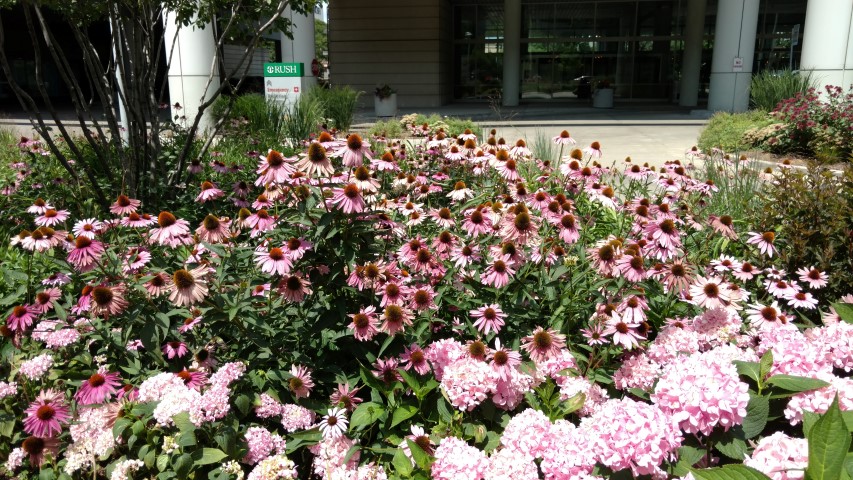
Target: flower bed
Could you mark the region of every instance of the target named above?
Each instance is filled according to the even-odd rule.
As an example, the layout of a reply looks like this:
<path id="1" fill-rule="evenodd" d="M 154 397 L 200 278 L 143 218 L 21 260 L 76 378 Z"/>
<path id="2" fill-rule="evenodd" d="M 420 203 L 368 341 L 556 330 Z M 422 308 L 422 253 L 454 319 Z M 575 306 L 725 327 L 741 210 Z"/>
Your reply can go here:
<path id="1" fill-rule="evenodd" d="M 196 182 L 180 211 L 147 212 L 138 201 L 120 194 L 108 213 L 72 217 L 66 198 L 33 199 L 3 263 L 2 304 L 8 308 L 2 342 L 0 445 L 6 475 L 39 478 L 322 478 L 549 479 L 649 477 L 658 478 L 802 478 L 802 468 L 817 476 L 839 479 L 851 439 L 840 412 L 853 409 L 853 319 L 850 295 L 821 306 L 814 296 L 833 274 L 806 265 L 786 273 L 773 264 L 781 241 L 772 232 L 750 231 L 744 220 L 714 209 L 716 196 L 729 194 L 693 170 L 693 162 L 714 162 L 711 171 L 734 178 L 758 174 L 727 158 L 704 159 L 694 150 L 686 163 L 670 162 L 660 169 L 632 164 L 602 166 L 598 141 L 580 151 L 567 131 L 555 137 L 559 158 L 535 159 L 523 140 L 480 139 L 468 130 L 456 139 L 439 136 L 405 149 L 323 134 L 292 155 L 272 150 L 259 157 L 254 175 L 214 159 L 209 166 L 194 164 Z M 28 156 L 38 143 L 21 144 Z"/>

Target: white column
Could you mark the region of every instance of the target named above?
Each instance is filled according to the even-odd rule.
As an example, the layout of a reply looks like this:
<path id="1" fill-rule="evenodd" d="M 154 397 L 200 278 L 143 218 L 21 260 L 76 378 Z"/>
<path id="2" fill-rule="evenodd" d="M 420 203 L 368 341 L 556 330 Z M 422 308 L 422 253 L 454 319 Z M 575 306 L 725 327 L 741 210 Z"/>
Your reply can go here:
<path id="1" fill-rule="evenodd" d="M 735 112 L 746 111 L 749 106 L 749 92 L 755 47 L 759 4 L 759 0 L 719 0 L 717 14 L 708 106 L 709 111 L 730 111 Z M 740 59 L 743 67 L 735 67 L 735 59 Z"/>
<path id="2" fill-rule="evenodd" d="M 197 114 L 200 105 L 211 98 L 220 85 L 219 70 L 215 52 L 216 45 L 212 29 L 209 25 L 203 27 L 193 26 L 179 27 L 175 21 L 177 15 L 173 12 L 168 12 L 165 21 L 165 46 L 167 54 L 173 51 L 169 65 L 168 78 L 172 117 L 181 116 L 186 117 L 186 125 L 191 125 Z M 199 125 L 199 133 L 204 132 L 214 125 L 209 108 L 204 114 Z M 180 105 L 180 109 L 175 108 L 176 103 Z M 212 74 L 212 80 L 208 85 Z"/>
<path id="3" fill-rule="evenodd" d="M 821 88 L 826 85 L 840 86 L 846 90 L 853 82 L 853 33 L 850 28 L 853 23 L 853 4 L 848 0 L 808 0 L 803 37 L 800 71 L 804 73 L 810 72 Z"/>
<path id="4" fill-rule="evenodd" d="M 282 62 L 289 63 L 303 63 L 304 73 L 302 80 L 302 89 L 309 89 L 318 83 L 311 71 L 311 66 L 315 56 L 315 28 L 313 11 L 303 15 L 293 11 L 288 7 L 282 15 L 290 20 L 293 39 L 288 38 L 284 33 L 280 32 Z"/>
<path id="5" fill-rule="evenodd" d="M 520 97 L 521 69 L 520 47 L 521 25 L 521 0 L 504 0 L 504 31 L 503 54 L 503 85 L 502 100 L 503 106 L 518 106 Z"/>
<path id="6" fill-rule="evenodd" d="M 684 49 L 681 70 L 679 105 L 689 107 L 697 107 L 700 81 L 700 74 L 707 0 L 688 0 L 686 13 Z"/>

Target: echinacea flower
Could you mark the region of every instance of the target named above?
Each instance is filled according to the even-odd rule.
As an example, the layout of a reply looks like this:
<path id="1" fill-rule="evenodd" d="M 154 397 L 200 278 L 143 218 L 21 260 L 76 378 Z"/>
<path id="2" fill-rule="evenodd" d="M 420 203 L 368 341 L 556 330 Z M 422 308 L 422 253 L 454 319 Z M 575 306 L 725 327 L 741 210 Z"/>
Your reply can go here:
<path id="1" fill-rule="evenodd" d="M 531 335 L 522 338 L 522 348 L 527 351 L 531 359 L 538 363 L 543 362 L 558 355 L 560 350 L 565 347 L 565 335 L 559 334 L 551 328 L 545 329 L 542 327 L 537 327 Z"/>
<path id="2" fill-rule="evenodd" d="M 775 251 L 774 243 L 775 239 L 775 232 L 769 232 L 759 233 L 753 232 L 749 232 L 750 237 L 745 243 L 757 245 L 757 246 L 762 254 L 766 254 L 768 257 L 772 257 Z"/>
<path id="3" fill-rule="evenodd" d="M 292 261 L 290 256 L 286 255 L 284 249 L 280 247 L 272 247 L 267 250 L 262 247 L 258 247 L 254 252 L 255 262 L 260 268 L 263 273 L 283 275 L 290 273 L 292 266 Z"/>
<path id="4" fill-rule="evenodd" d="M 689 292 L 692 299 L 691 302 L 700 307 L 707 309 L 724 308 L 728 306 L 730 299 L 729 291 L 727 287 L 720 278 L 714 277 L 697 277 L 689 288 Z"/>
<path id="5" fill-rule="evenodd" d="M 162 295 L 169 291 L 171 288 L 171 279 L 165 272 L 158 272 L 153 275 L 153 277 L 143 284 L 143 286 L 150 296 L 154 297 Z"/>
<path id="6" fill-rule="evenodd" d="M 105 251 L 104 245 L 99 241 L 86 236 L 78 236 L 74 242 L 74 248 L 68 253 L 67 260 L 70 263 L 79 271 L 84 273 L 90 271 L 95 268 L 97 262 L 101 257 Z"/>
<path id="7" fill-rule="evenodd" d="M 333 189 L 333 195 L 331 201 L 331 203 L 347 214 L 354 213 L 359 213 L 363 211 L 365 207 L 365 203 L 360 190 L 354 183 L 350 183 L 345 186 L 346 187 Z"/>
<path id="8" fill-rule="evenodd" d="M 92 297 L 91 311 L 96 315 L 103 315 L 114 316 L 120 314 L 129 304 L 124 295 L 127 288 L 122 284 L 113 286 L 101 285 L 93 288 L 91 293 Z"/>
<path id="9" fill-rule="evenodd" d="M 299 274 L 297 273 L 291 275 L 287 275 L 282 278 L 278 285 L 278 290 L 286 300 L 295 303 L 299 303 L 303 301 L 307 295 L 312 293 L 311 285 L 310 281 Z"/>
<path id="10" fill-rule="evenodd" d="M 121 384 L 120 377 L 118 373 L 99 372 L 93 374 L 81 384 L 80 388 L 75 395 L 75 400 L 82 405 L 88 405 L 102 403 L 108 400 L 110 396 L 116 393 L 117 389 Z"/>
<path id="11" fill-rule="evenodd" d="M 332 405 L 341 406 L 348 411 L 353 411 L 363 400 L 355 395 L 360 391 L 360 387 L 350 387 L 349 383 L 337 384 L 337 387 L 330 396 L 330 404 Z"/>
<path id="12" fill-rule="evenodd" d="M 28 416 L 23 420 L 24 430 L 28 434 L 38 437 L 51 437 L 56 436 L 62 431 L 62 424 L 67 424 L 71 418 L 67 404 L 63 401 L 63 395 L 57 390 L 50 389 L 41 391 L 34 402 L 27 408 L 25 412 Z"/>
<path id="13" fill-rule="evenodd" d="M 598 141 L 594 141 L 587 147 L 581 150 L 592 158 L 600 158 L 602 155 L 601 146 Z"/>
<path id="14" fill-rule="evenodd" d="M 645 338 L 637 332 L 638 324 L 630 323 L 626 323 L 618 313 L 613 312 L 607 322 L 606 327 L 602 334 L 605 336 L 612 336 L 611 339 L 614 344 L 622 346 L 625 350 L 630 350 L 639 345 L 637 341 Z"/>
<path id="15" fill-rule="evenodd" d="M 171 360 L 175 358 L 181 358 L 185 356 L 189 351 L 185 343 L 180 341 L 170 341 L 165 343 L 162 347 L 163 354 L 167 356 L 167 359 Z"/>
<path id="16" fill-rule="evenodd" d="M 323 416 L 319 423 L 319 427 L 324 438 L 337 438 L 343 435 L 346 430 L 348 425 L 348 421 L 346 417 L 346 409 L 336 407 L 327 410 L 328 414 Z"/>
<path id="17" fill-rule="evenodd" d="M 128 215 L 136 212 L 136 211 L 141 204 L 141 201 L 135 199 L 131 199 L 124 194 L 118 196 L 115 202 L 110 205 L 110 212 L 116 215 Z"/>
<path id="18" fill-rule="evenodd" d="M 315 141 L 310 144 L 304 156 L 297 161 L 296 168 L 310 176 L 329 176 L 334 173 L 334 169 L 328 157 L 326 148 L 319 142 Z"/>
<path id="19" fill-rule="evenodd" d="M 797 273 L 799 276 L 800 281 L 806 283 L 811 289 L 819 289 L 825 287 L 828 283 L 828 274 L 813 267 L 804 268 L 797 269 Z"/>
<path id="20" fill-rule="evenodd" d="M 500 341 L 497 337 L 495 340 L 495 349 L 490 353 L 488 357 L 491 361 L 492 368 L 502 381 L 509 381 L 512 375 L 512 371 L 518 368 L 521 363 L 521 356 L 519 352 L 507 349 L 502 346 Z"/>
<path id="21" fill-rule="evenodd" d="M 232 235 L 230 228 L 231 221 L 221 219 L 215 215 L 209 214 L 203 219 L 201 225 L 195 230 L 201 241 L 213 244 L 226 242 Z"/>
<path id="22" fill-rule="evenodd" d="M 22 332 L 29 328 L 33 323 L 38 314 L 38 309 L 31 305 L 19 305 L 13 308 L 6 320 L 7 325 L 10 330 L 14 332 Z"/>
<path id="23" fill-rule="evenodd" d="M 486 285 L 491 285 L 497 288 L 505 287 L 509 282 L 510 276 L 515 275 L 515 269 L 509 264 L 510 260 L 510 255 L 501 255 L 494 259 L 492 263 L 486 268 L 481 276 L 481 282 Z"/>
<path id="24" fill-rule="evenodd" d="M 30 207 L 27 208 L 27 212 L 36 215 L 41 215 L 45 213 L 48 209 L 54 209 L 54 207 L 41 198 L 37 198 Z"/>
<path id="25" fill-rule="evenodd" d="M 352 133 L 347 136 L 346 143 L 343 147 L 333 153 L 332 156 L 337 157 L 342 156 L 342 162 L 344 166 L 351 167 L 357 167 L 362 165 L 365 155 L 369 161 L 372 157 L 372 153 L 367 145 L 358 134 Z"/>
<path id="26" fill-rule="evenodd" d="M 60 443 L 58 439 L 48 436 L 45 437 L 35 435 L 25 438 L 21 445 L 22 451 L 29 457 L 30 465 L 36 468 L 40 468 L 44 462 L 46 453 L 51 455 L 54 459 L 58 456 Z"/>
<path id="27" fill-rule="evenodd" d="M 181 379 L 186 387 L 191 389 L 200 390 L 206 383 L 208 379 L 208 375 L 202 371 L 192 370 L 188 370 L 185 368 L 181 371 L 174 374 Z"/>
<path id="28" fill-rule="evenodd" d="M 408 347 L 406 347 L 404 352 L 401 356 L 401 360 L 403 361 L 403 368 L 406 370 L 414 369 L 419 375 L 425 375 L 430 371 L 430 367 L 423 350 L 418 345 L 413 343 Z"/>
<path id="29" fill-rule="evenodd" d="M 394 335 L 399 332 L 404 330 L 405 326 L 412 326 L 412 312 L 407 308 L 394 304 L 390 304 L 385 307 L 382 317 L 381 317 L 383 321 L 379 329 L 389 335 Z"/>
<path id="30" fill-rule="evenodd" d="M 259 165 L 256 173 L 260 175 L 254 185 L 265 185 L 271 183 L 275 183 L 282 184 L 286 183 L 295 170 L 291 163 L 294 159 L 284 157 L 282 153 L 272 149 L 271 148 L 266 156 L 260 156 Z"/>
<path id="31" fill-rule="evenodd" d="M 469 312 L 470 316 L 476 319 L 473 326 L 484 335 L 488 335 L 490 331 L 499 332 L 505 323 L 506 315 L 501 309 L 500 305 L 496 304 L 490 304 Z"/>
<path id="32" fill-rule="evenodd" d="M 288 385 L 293 395 L 297 398 L 305 398 L 309 397 L 314 385 L 310 370 L 305 366 L 295 364 L 291 366 L 290 373 L 291 377 L 288 381 Z"/>
<path id="33" fill-rule="evenodd" d="M 563 146 L 566 145 L 575 145 L 576 141 L 572 138 L 567 130 L 563 130 L 560 134 L 552 138 L 554 144 Z"/>
<path id="34" fill-rule="evenodd" d="M 209 272 L 209 268 L 203 265 L 192 270 L 180 269 L 174 272 L 172 276 L 171 293 L 169 298 L 171 302 L 178 306 L 189 306 L 202 301 L 207 296 L 208 292 L 207 282 L 204 278 Z"/>
<path id="35" fill-rule="evenodd" d="M 65 221 L 70 214 L 67 210 L 62 210 L 48 209 L 42 214 L 34 219 L 35 224 L 41 226 L 53 227 Z"/>
<path id="36" fill-rule="evenodd" d="M 178 245 L 190 243 L 189 234 L 190 230 L 189 223 L 183 219 L 177 219 L 171 212 L 163 211 L 157 216 L 158 226 L 150 231 L 150 241 L 161 245 L 173 247 Z"/>
<path id="37" fill-rule="evenodd" d="M 72 230 L 75 236 L 82 236 L 94 239 L 97 234 L 101 232 L 104 227 L 103 222 L 93 218 L 89 218 L 76 222 Z"/>
<path id="38" fill-rule="evenodd" d="M 203 203 L 220 198 L 224 196 L 224 191 L 216 187 L 213 183 L 208 181 L 204 181 L 201 185 L 199 193 L 195 200 L 196 202 Z"/>

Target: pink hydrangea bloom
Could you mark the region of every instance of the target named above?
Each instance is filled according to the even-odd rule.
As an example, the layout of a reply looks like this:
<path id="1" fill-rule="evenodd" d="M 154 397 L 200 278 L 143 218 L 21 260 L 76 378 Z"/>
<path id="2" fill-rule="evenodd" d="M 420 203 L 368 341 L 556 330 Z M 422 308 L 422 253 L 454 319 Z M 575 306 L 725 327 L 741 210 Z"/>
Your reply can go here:
<path id="1" fill-rule="evenodd" d="M 515 452 L 505 449 L 493 452 L 489 460 L 489 464 L 484 475 L 485 480 L 539 480 L 539 475 L 538 468 L 531 457 L 520 456 Z"/>
<path id="2" fill-rule="evenodd" d="M 761 343 L 756 350 L 757 355 L 763 355 L 767 349 L 772 349 L 774 360 L 770 375 L 783 374 L 811 377 L 832 374 L 833 361 L 831 345 L 811 341 L 794 327 L 790 330 L 774 329 L 761 331 Z"/>
<path id="3" fill-rule="evenodd" d="M 464 411 L 471 411 L 488 397 L 489 392 L 494 391 L 497 375 L 487 363 L 465 357 L 445 367 L 440 385 L 454 407 Z"/>
<path id="4" fill-rule="evenodd" d="M 814 328 L 806 331 L 806 336 L 810 343 L 813 343 L 819 346 L 823 345 L 829 348 L 834 367 L 842 369 L 846 372 L 853 370 L 853 324 L 849 324 L 845 322 L 839 322 L 818 328 Z"/>
<path id="5" fill-rule="evenodd" d="M 248 476 L 246 480 L 268 480 L 272 479 L 279 480 L 295 480 L 298 474 L 294 463 L 290 460 L 282 453 L 265 459 L 258 463 Z"/>
<path id="6" fill-rule="evenodd" d="M 17 382 L 6 382 L 0 381 L 0 399 L 15 395 L 17 394 Z"/>
<path id="7" fill-rule="evenodd" d="M 534 378 L 514 368 L 509 371 L 509 375 L 505 378 L 495 377 L 492 398 L 493 403 L 499 408 L 506 410 L 513 410 L 524 399 L 524 394 L 530 391 L 536 382 Z"/>
<path id="8" fill-rule="evenodd" d="M 728 361 L 717 361 L 713 355 L 695 354 L 683 358 L 666 367 L 651 396 L 652 401 L 664 412 L 672 417 L 686 433 L 709 435 L 715 427 L 720 426 L 725 430 L 742 423 L 749 400 L 748 385 L 740 381 L 735 365 Z"/>
<path id="9" fill-rule="evenodd" d="M 583 480 L 595 478 L 590 475 L 596 462 L 594 454 L 585 438 L 581 437 L 582 431 L 566 420 L 558 420 L 552 424 L 547 438 L 547 447 L 543 449 L 542 461 L 540 465 L 542 472 L 547 480 Z"/>
<path id="10" fill-rule="evenodd" d="M 313 463 L 313 468 L 314 474 L 323 479 L 334 480 L 326 474 L 342 467 L 351 471 L 356 469 L 358 465 L 360 457 L 360 452 L 356 451 L 347 462 L 344 461 L 349 450 L 355 444 L 354 440 L 342 435 L 335 437 L 328 436 L 323 438 L 321 442 L 308 448 L 315 457 Z"/>
<path id="11" fill-rule="evenodd" d="M 443 374 L 445 368 L 465 355 L 466 350 L 464 345 L 453 339 L 442 339 L 431 344 L 424 350 L 428 361 L 433 365 L 433 372 L 436 380 L 441 381 Z"/>
<path id="12" fill-rule="evenodd" d="M 596 413 L 583 419 L 579 427 L 581 438 L 585 438 L 596 461 L 615 471 L 629 468 L 635 476 L 661 474 L 660 464 L 672 457 L 681 444 L 682 438 L 676 421 L 655 406 L 625 398 L 606 402 Z"/>
<path id="13" fill-rule="evenodd" d="M 763 438 L 758 443 L 751 456 L 747 456 L 743 463 L 747 466 L 760 471 L 774 480 L 791 480 L 804 478 L 804 471 L 808 464 L 808 443 L 806 439 L 789 437 L 782 432 L 776 432 L 771 435 Z"/>
<path id="14" fill-rule="evenodd" d="M 830 385 L 820 389 L 796 394 L 790 400 L 784 411 L 785 416 L 794 426 L 802 421 L 803 411 L 809 411 L 819 413 L 825 413 L 832 403 L 837 393 L 839 401 L 839 408 L 843 411 L 853 411 L 853 378 L 841 378 L 825 374 L 818 377 L 823 380 L 828 381 Z"/>
<path id="15" fill-rule="evenodd" d="M 255 426 L 247 429 L 245 435 L 248 451 L 242 462 L 253 465 L 275 453 L 277 455 L 285 453 L 286 441 L 280 435 L 275 434 L 264 428 Z"/>
<path id="16" fill-rule="evenodd" d="M 314 412 L 301 406 L 294 404 L 283 404 L 280 409 L 281 421 L 283 428 L 288 432 L 293 432 L 311 427 L 314 423 L 316 414 Z"/>
<path id="17" fill-rule="evenodd" d="M 81 408 L 75 421 L 69 426 L 72 442 L 65 452 L 67 462 L 65 468 L 66 474 L 74 476 L 75 472 L 92 467 L 93 463 L 103 452 L 113 449 L 116 444 L 110 421 L 114 412 L 115 405 L 104 405 L 102 406 Z"/>
<path id="18" fill-rule="evenodd" d="M 36 380 L 40 378 L 49 371 L 53 364 L 53 359 L 52 355 L 45 353 L 23 362 L 19 369 L 19 373 L 30 380 Z"/>
<path id="19" fill-rule="evenodd" d="M 646 353 L 632 355 L 624 359 L 620 367 L 614 374 L 613 379 L 615 387 L 622 390 L 637 388 L 646 391 L 651 391 L 660 374 L 661 366 L 657 363 L 651 360 Z"/>
<path id="20" fill-rule="evenodd" d="M 260 418 L 269 418 L 279 416 L 281 415 L 283 405 L 278 401 L 269 395 L 264 393 L 260 395 L 260 404 L 255 407 L 255 413 Z"/>
<path id="21" fill-rule="evenodd" d="M 647 352 L 648 358 L 654 363 L 661 365 L 667 364 L 682 355 L 688 355 L 700 351 L 700 334 L 691 328 L 684 328 L 670 327 L 662 330 L 652 343 L 648 347 Z"/>
<path id="22" fill-rule="evenodd" d="M 551 422 L 541 411 L 529 408 L 512 417 L 503 432 L 501 438 L 501 444 L 506 450 L 523 457 L 541 458 L 550 445 Z"/>
<path id="23" fill-rule="evenodd" d="M 595 413 L 609 398 L 607 392 L 598 385 L 594 384 L 584 377 L 566 376 L 559 380 L 561 399 L 567 400 L 580 394 L 584 394 L 585 400 L 584 405 L 577 413 L 581 416 L 587 416 Z"/>
<path id="24" fill-rule="evenodd" d="M 455 437 L 448 437 L 443 439 L 435 452 L 435 462 L 431 471 L 433 480 L 457 480 L 461 479 L 472 480 L 482 480 L 489 465 L 489 461 L 484 453 L 478 449 Z"/>

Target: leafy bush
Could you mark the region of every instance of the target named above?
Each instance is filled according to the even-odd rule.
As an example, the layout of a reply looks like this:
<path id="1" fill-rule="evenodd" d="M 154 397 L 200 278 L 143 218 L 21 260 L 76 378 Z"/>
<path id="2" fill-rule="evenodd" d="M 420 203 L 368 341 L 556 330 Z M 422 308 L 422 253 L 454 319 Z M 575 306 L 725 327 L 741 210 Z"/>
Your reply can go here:
<path id="1" fill-rule="evenodd" d="M 468 130 L 478 134 L 481 128 L 473 121 L 469 119 L 463 119 L 455 117 L 442 117 L 437 114 L 426 115 L 417 113 L 406 115 L 401 118 L 400 122 L 404 128 L 408 129 L 412 135 L 418 136 L 433 135 L 440 129 L 444 130 L 447 135 L 453 136 L 457 136 Z"/>
<path id="2" fill-rule="evenodd" d="M 359 98 L 363 93 L 355 90 L 348 86 L 340 87 L 334 86 L 327 89 L 316 88 L 311 91 L 318 96 L 322 106 L 322 116 L 331 122 L 330 126 L 342 131 L 349 130 L 353 121 Z"/>
<path id="3" fill-rule="evenodd" d="M 767 112 L 774 110 L 781 101 L 795 97 L 798 94 L 804 94 L 810 89 L 815 87 L 817 82 L 812 76 L 811 72 L 806 73 L 794 72 L 788 70 L 780 72 L 768 71 L 766 70 L 753 76 L 750 88 L 750 103 L 753 108 Z"/>
<path id="4" fill-rule="evenodd" d="M 758 110 L 739 113 L 718 112 L 711 117 L 707 125 L 700 134 L 698 145 L 701 150 L 707 152 L 717 149 L 736 154 L 754 147 L 744 137 L 745 133 L 751 129 L 760 128 L 773 123 L 773 118 Z"/>
<path id="5" fill-rule="evenodd" d="M 391 139 L 399 139 L 402 135 L 404 131 L 402 126 L 398 120 L 392 119 L 387 120 L 378 120 L 367 132 L 372 136 L 379 136 Z"/>
<path id="6" fill-rule="evenodd" d="M 833 299 L 852 292 L 853 278 L 853 168 L 847 166 L 841 175 L 836 175 L 824 167 L 811 163 L 807 170 L 783 169 L 767 184 L 760 197 L 762 207 L 752 221 L 763 231 L 772 231 L 783 240 L 779 253 L 782 264 L 787 271 L 793 272 L 802 267 L 814 266 L 823 270 L 835 272 L 829 279 L 829 287 L 820 294 L 821 299 Z"/>
<path id="7" fill-rule="evenodd" d="M 822 98 L 814 89 L 784 101 L 770 114 L 782 124 L 773 136 L 766 140 L 763 146 L 772 151 L 782 153 L 797 153 L 814 156 L 823 161 L 835 162 L 847 160 L 853 152 L 853 89 L 847 93 L 840 87 L 826 85 L 826 96 Z"/>

